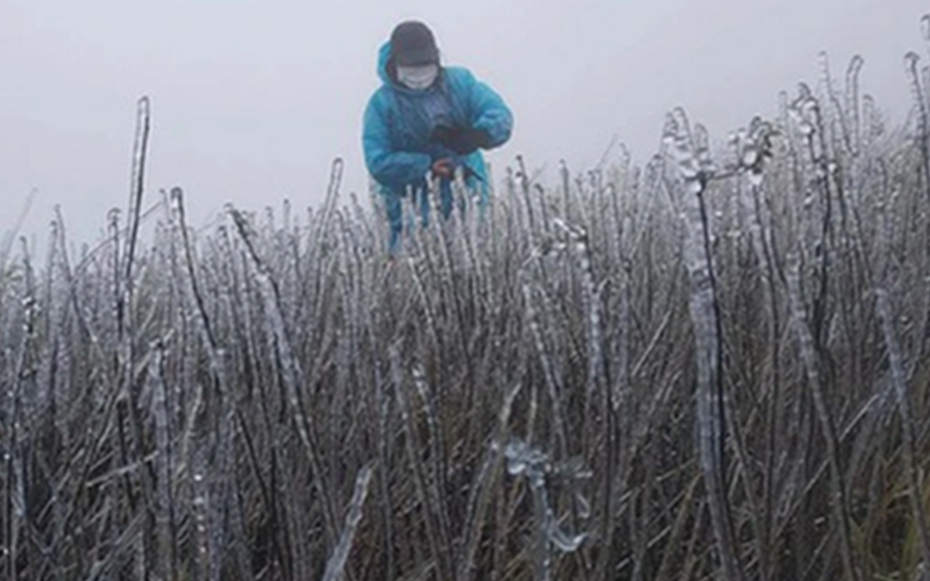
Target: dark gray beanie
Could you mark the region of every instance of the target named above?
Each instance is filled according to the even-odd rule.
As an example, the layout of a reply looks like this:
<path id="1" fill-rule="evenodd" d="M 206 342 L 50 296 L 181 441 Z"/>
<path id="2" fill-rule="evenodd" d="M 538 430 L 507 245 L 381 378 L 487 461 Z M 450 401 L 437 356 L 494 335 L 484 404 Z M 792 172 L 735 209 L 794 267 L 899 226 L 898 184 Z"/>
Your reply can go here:
<path id="1" fill-rule="evenodd" d="M 404 66 L 415 66 L 439 63 L 439 53 L 433 33 L 425 24 L 417 21 L 409 21 L 399 24 L 393 31 L 390 42 L 393 60 L 395 65 Z"/>

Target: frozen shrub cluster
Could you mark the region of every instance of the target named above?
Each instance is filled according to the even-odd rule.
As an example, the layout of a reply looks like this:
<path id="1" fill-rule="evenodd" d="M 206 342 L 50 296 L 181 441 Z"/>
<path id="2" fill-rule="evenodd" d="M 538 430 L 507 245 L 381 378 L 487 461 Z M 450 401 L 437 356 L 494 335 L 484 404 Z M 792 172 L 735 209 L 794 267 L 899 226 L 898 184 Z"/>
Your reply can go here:
<path id="1" fill-rule="evenodd" d="M 47 255 L 37 258 L 24 246 L 0 246 L 0 579 L 454 580 L 503 579 L 918 579 L 930 565 L 927 516 L 930 491 L 930 88 L 916 52 L 904 60 L 916 103 L 908 124 L 890 132 L 856 81 L 863 60 L 854 58 L 840 88 L 825 65 L 819 84 L 782 97 L 777 118 L 753 120 L 717 152 L 705 130 L 677 109 L 668 116 L 662 150 L 641 168 L 622 150 L 600 168 L 576 176 L 564 165 L 556 184 L 537 183 L 520 160 L 506 171 L 486 217 L 467 214 L 411 231 L 398 258 L 384 255 L 385 224 L 358 199 L 340 197 L 342 166 L 336 163 L 324 205 L 302 214 L 285 207 L 256 213 L 229 207 L 218 224 L 199 232 L 186 225 L 182 189 L 164 192 L 147 214 L 142 188 L 149 105 L 142 101 L 129 213 L 109 216 L 109 237 L 99 247 L 74 250 L 59 216 L 51 227 Z M 155 230 L 150 238 L 139 233 L 142 220 Z"/>

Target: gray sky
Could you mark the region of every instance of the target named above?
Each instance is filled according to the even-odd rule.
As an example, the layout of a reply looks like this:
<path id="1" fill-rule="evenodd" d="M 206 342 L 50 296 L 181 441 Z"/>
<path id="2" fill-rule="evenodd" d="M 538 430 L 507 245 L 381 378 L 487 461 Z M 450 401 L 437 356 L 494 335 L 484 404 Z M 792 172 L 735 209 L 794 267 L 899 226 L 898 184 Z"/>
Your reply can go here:
<path id="1" fill-rule="evenodd" d="M 0 0 L 0 234 L 10 229 L 30 190 L 39 191 L 26 230 L 44 239 L 54 204 L 61 204 L 73 241 L 97 240 L 110 207 L 126 207 L 136 100 L 144 94 L 152 98 L 153 126 L 147 184 L 150 203 L 160 188 L 185 187 L 192 223 L 201 224 L 227 201 L 247 209 L 278 208 L 287 196 L 298 209 L 321 202 L 333 157 L 346 158 L 346 188 L 366 194 L 360 140 L 362 110 L 378 82 L 375 75 L 376 52 L 398 20 L 420 18 L 433 27 L 447 63 L 464 65 L 494 86 L 512 106 L 516 119 L 514 140 L 489 158 L 498 168 L 523 152 L 533 168 L 568 159 L 576 169 L 595 164 L 615 134 L 642 160 L 656 149 L 664 113 L 679 104 L 718 136 L 747 122 L 755 114 L 772 115 L 780 89 L 794 90 L 799 80 L 817 81 L 817 52 L 826 49 L 839 76 L 854 53 L 864 56 L 863 86 L 895 120 L 910 102 L 902 61 L 904 52 L 917 49 L 926 60 L 918 19 L 930 10 L 924 0 L 577 0 L 573 2 L 518 0 L 421 1 L 203 0 Z"/>

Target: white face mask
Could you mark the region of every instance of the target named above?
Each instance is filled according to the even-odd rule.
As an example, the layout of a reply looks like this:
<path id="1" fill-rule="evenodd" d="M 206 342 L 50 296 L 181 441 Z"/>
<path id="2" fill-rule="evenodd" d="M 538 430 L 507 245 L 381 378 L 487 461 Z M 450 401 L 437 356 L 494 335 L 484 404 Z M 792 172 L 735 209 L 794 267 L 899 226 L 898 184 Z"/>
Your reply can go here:
<path id="1" fill-rule="evenodd" d="M 397 78 L 398 82 L 407 87 L 414 90 L 423 90 L 432 86 L 439 74 L 439 66 L 435 64 L 407 67 L 401 66 L 397 66 Z"/>

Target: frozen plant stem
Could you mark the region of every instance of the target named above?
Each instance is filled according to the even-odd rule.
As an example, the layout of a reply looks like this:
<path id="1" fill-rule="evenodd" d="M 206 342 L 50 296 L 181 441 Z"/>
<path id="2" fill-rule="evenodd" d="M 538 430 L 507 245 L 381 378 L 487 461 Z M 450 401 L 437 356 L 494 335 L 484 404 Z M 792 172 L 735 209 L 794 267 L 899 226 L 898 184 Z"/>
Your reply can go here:
<path id="1" fill-rule="evenodd" d="M 360 470 L 357 476 L 354 491 L 350 503 L 348 512 L 339 542 L 328 562 L 322 581 L 338 581 L 344 577 L 344 571 L 355 534 L 363 515 L 362 509 L 368 493 L 368 489 L 373 469 L 371 465 L 367 465 Z"/>
<path id="2" fill-rule="evenodd" d="M 823 382 L 813 336 L 808 324 L 800 293 L 800 275 L 796 255 L 789 257 L 787 280 L 794 326 L 805 370 L 824 438 L 826 442 L 830 475 L 831 502 L 835 524 L 838 530 L 844 577 L 853 581 L 861 579 L 860 573 L 855 563 L 850 529 L 845 487 L 842 477 L 843 473 L 840 463 L 839 448 L 835 425 L 828 408 L 823 390 Z"/>
<path id="3" fill-rule="evenodd" d="M 675 162 L 681 186 L 678 196 L 685 233 L 683 242 L 690 283 L 689 308 L 694 329 L 695 355 L 697 362 L 697 408 L 700 454 L 709 496 L 709 505 L 725 580 L 742 581 L 745 577 L 733 528 L 731 510 L 728 496 L 726 456 L 726 422 L 722 368 L 720 315 L 712 259 L 712 242 L 704 196 L 708 176 L 703 169 L 684 111 L 678 109 L 667 117 L 666 133 L 671 159 Z M 670 181 L 668 188 L 677 188 L 677 182 Z"/>

